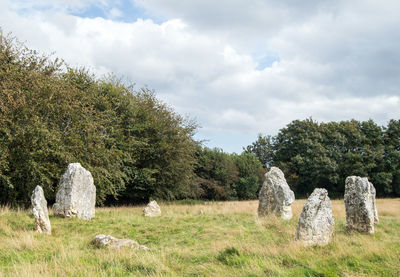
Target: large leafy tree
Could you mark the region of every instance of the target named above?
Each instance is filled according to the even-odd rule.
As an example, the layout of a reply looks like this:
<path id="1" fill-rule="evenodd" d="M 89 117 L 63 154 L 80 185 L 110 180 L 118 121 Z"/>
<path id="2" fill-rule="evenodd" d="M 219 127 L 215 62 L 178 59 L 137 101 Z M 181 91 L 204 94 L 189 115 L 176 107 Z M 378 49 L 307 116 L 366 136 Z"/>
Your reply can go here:
<path id="1" fill-rule="evenodd" d="M 400 195 L 400 120 L 391 120 L 388 124 L 384 134 L 385 156 L 384 155 L 385 172 L 390 175 L 387 176 L 388 180 L 390 180 L 384 188 L 384 191 L 389 194 L 396 195 Z"/>
<path id="2" fill-rule="evenodd" d="M 377 194 L 381 196 L 397 193 L 399 176 L 399 121 L 391 120 L 385 130 L 371 120 L 361 122 L 356 120 L 336 122 L 318 123 L 311 119 L 293 121 L 280 131 L 277 136 L 268 141 L 272 141 L 271 164 L 278 166 L 285 172 L 288 182 L 299 196 L 305 196 L 317 187 L 327 188 L 333 197 L 339 197 L 343 196 L 345 177 L 352 175 L 367 176 L 376 187 Z M 252 150 L 263 140 L 261 134 L 258 140 L 246 149 Z M 264 156 L 255 154 L 262 161 Z M 254 154 L 256 151 L 246 151 Z"/>
<path id="3" fill-rule="evenodd" d="M 260 161 L 264 168 L 269 168 L 273 160 L 273 154 L 274 156 L 272 138 L 270 135 L 264 136 L 262 134 L 258 134 L 257 140 L 250 145 L 243 149 L 245 153 L 249 153 L 254 155 Z"/>
<path id="4" fill-rule="evenodd" d="M 192 138 L 196 129 L 196 124 L 179 116 L 170 108 L 155 98 L 154 93 L 146 89 L 135 90 L 130 86 L 125 85 L 114 77 L 99 79 L 84 69 L 73 69 L 63 63 L 38 54 L 17 43 L 10 38 L 1 38 L 0 46 L 0 202 L 12 204 L 29 204 L 30 193 L 37 184 L 42 186 L 49 201 L 53 201 L 59 178 L 69 162 L 79 162 L 92 172 L 97 190 L 97 203 L 102 204 L 106 201 L 114 202 L 123 198 L 126 202 L 134 203 L 152 198 L 172 199 L 196 196 L 197 190 L 193 168 L 196 161 L 195 153 L 198 143 Z"/>

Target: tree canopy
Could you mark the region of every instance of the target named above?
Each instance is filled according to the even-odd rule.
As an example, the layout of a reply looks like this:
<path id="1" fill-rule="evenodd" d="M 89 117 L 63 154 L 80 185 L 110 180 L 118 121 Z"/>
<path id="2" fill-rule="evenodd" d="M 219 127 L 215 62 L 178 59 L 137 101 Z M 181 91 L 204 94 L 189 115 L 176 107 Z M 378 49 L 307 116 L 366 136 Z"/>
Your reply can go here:
<path id="1" fill-rule="evenodd" d="M 319 123 L 311 119 L 304 120 L 294 120 L 273 137 L 259 135 L 257 141 L 247 147 L 246 151 L 256 156 L 261 162 L 265 162 L 265 156 L 269 157 L 269 164 L 280 167 L 284 172 L 292 188 L 298 196 L 305 196 L 309 194 L 317 187 L 326 188 L 333 197 L 341 197 L 344 192 L 344 183 L 347 176 L 356 175 L 369 178 L 376 188 L 378 196 L 392 196 L 399 195 L 400 141 L 400 120 L 391 120 L 387 127 L 380 127 L 372 120 L 362 122 L 354 120 L 337 122 Z"/>

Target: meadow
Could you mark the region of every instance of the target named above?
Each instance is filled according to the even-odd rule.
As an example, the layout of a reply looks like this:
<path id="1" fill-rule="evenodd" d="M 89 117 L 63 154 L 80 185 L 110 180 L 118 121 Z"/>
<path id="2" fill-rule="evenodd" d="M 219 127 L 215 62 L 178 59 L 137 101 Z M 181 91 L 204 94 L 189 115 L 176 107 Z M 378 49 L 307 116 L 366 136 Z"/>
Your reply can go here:
<path id="1" fill-rule="evenodd" d="M 377 204 L 380 220 L 375 229 L 375 233 L 371 235 L 347 232 L 345 226 L 345 210 L 343 200 L 332 201 L 335 224 L 335 232 L 332 242 L 326 246 L 305 247 L 294 240 L 298 219 L 305 201 L 297 199 L 292 206 L 293 218 L 287 222 L 271 217 L 261 220 L 257 217 L 257 201 L 211 202 L 188 202 L 160 203 L 163 215 L 157 218 L 146 218 L 142 216 L 143 206 L 97 208 L 95 218 L 90 221 L 57 218 L 49 211 L 52 228 L 52 235 L 45 235 L 34 232 L 34 220 L 30 210 L 14 210 L 7 207 L 0 208 L 0 276 L 400 276 L 400 199 L 378 199 Z M 147 246 L 151 251 L 144 251 L 129 249 L 115 250 L 98 248 L 91 245 L 91 241 L 96 234 L 109 234 L 118 238 L 129 238 Z"/>

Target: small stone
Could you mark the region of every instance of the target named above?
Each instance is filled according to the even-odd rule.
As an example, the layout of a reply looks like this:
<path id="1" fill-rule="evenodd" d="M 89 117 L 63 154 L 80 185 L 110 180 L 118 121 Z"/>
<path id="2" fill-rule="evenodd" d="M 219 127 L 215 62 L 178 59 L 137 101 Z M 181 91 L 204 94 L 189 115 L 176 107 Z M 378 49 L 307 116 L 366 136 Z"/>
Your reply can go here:
<path id="1" fill-rule="evenodd" d="M 32 202 L 33 209 L 32 209 L 35 220 L 35 230 L 41 233 L 47 234 L 51 234 L 51 226 L 48 214 L 47 203 L 46 199 L 45 199 L 43 190 L 41 186 L 36 186 L 32 193 L 31 200 L 31 204 Z"/>
<path id="2" fill-rule="evenodd" d="M 372 183 L 366 177 L 362 178 L 358 176 L 348 176 L 345 181 L 345 191 L 344 198 L 346 213 L 346 226 L 348 230 L 354 230 L 365 233 L 374 233 L 374 224 L 378 222 L 378 213 L 376 207 L 376 192 Z"/>
<path id="3" fill-rule="evenodd" d="M 64 174 L 62 175 L 56 197 L 56 202 L 53 206 L 54 215 L 62 217 L 75 217 L 82 219 L 89 220 L 95 216 L 96 187 L 94 186 L 92 174 L 89 171 L 82 167 L 80 163 L 71 163 Z"/>
<path id="4" fill-rule="evenodd" d="M 110 235 L 99 234 L 93 238 L 92 243 L 93 244 L 99 247 L 105 247 L 113 249 L 129 248 L 136 249 L 145 250 L 145 251 L 149 250 L 146 246 L 142 245 L 141 246 L 138 242 L 128 239 L 118 239 Z"/>
<path id="5" fill-rule="evenodd" d="M 150 202 L 149 202 L 147 206 L 144 208 L 143 213 L 145 217 L 154 217 L 161 216 L 161 210 L 159 206 L 155 200 L 154 200 Z"/>
<path id="6" fill-rule="evenodd" d="M 328 244 L 333 234 L 334 228 L 334 218 L 332 214 L 332 209 L 331 202 L 326 189 L 316 188 L 307 200 L 304 206 L 298 222 L 295 240 L 301 241 L 306 245 L 324 245 Z"/>
<path id="7" fill-rule="evenodd" d="M 259 217 L 263 217 L 272 214 L 287 220 L 291 219 L 292 215 L 291 205 L 295 199 L 294 192 L 290 188 L 287 183 L 283 173 L 280 169 L 276 167 L 272 167 L 269 172 L 265 174 L 265 180 L 260 191 L 259 196 L 259 200 L 258 213 Z"/>

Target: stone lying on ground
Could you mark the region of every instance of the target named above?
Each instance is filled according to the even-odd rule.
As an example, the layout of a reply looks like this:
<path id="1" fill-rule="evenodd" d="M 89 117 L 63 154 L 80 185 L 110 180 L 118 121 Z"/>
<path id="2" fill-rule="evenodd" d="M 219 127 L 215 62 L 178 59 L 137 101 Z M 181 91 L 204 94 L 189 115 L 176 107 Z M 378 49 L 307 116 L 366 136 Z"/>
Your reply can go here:
<path id="1" fill-rule="evenodd" d="M 62 175 L 56 197 L 56 202 L 53 206 L 53 211 L 56 216 L 67 217 L 77 217 L 81 219 L 89 220 L 95 216 L 96 188 L 93 183 L 93 177 L 89 171 L 82 167 L 80 163 L 71 163 L 64 174 Z"/>
<path id="2" fill-rule="evenodd" d="M 118 239 L 110 235 L 99 234 L 93 238 L 92 243 L 93 244 L 100 247 L 105 247 L 113 249 L 118 249 L 126 247 L 129 248 L 144 250 L 149 250 L 146 246 L 142 245 L 141 246 L 138 242 L 128 239 Z"/>
<path id="3" fill-rule="evenodd" d="M 295 199 L 294 192 L 291 190 L 286 181 L 283 173 L 280 169 L 276 167 L 272 167 L 269 172 L 265 174 L 265 180 L 263 184 L 259 194 L 259 198 L 258 215 L 261 217 L 266 216 L 272 214 L 287 220 L 291 218 L 292 216 L 291 204 L 293 203 Z"/>
<path id="4" fill-rule="evenodd" d="M 295 239 L 301 241 L 306 245 L 324 245 L 328 244 L 332 236 L 334 229 L 334 219 L 332 213 L 332 209 L 331 202 L 326 189 L 316 188 L 307 200 L 300 216 L 297 228 Z"/>
<path id="5" fill-rule="evenodd" d="M 43 190 L 41 186 L 36 186 L 32 193 L 31 200 L 31 204 L 32 202 L 33 209 L 32 209 L 35 220 L 35 230 L 39 232 L 40 233 L 51 234 L 51 226 L 48 214 L 47 203 L 47 202 L 44 196 Z"/>
<path id="6" fill-rule="evenodd" d="M 161 216 L 161 210 L 159 206 L 156 201 L 152 200 L 154 201 L 149 202 L 147 206 L 144 208 L 143 212 L 144 216 L 148 217 L 152 217 Z"/>
<path id="7" fill-rule="evenodd" d="M 357 176 L 348 176 L 345 181 L 345 191 L 344 198 L 346 213 L 346 226 L 348 230 L 354 230 L 366 233 L 374 233 L 374 225 L 378 220 L 378 215 L 376 207 L 376 192 L 374 187 L 371 182 L 370 183 L 366 177 L 362 178 Z"/>

